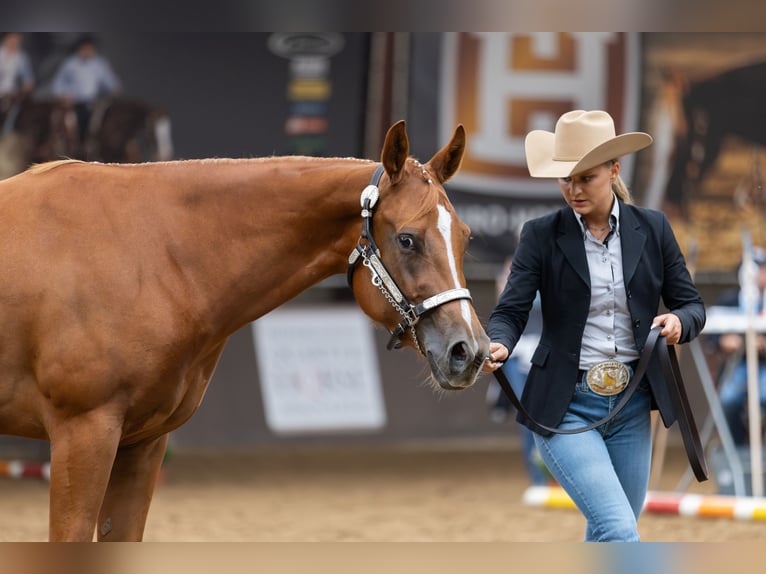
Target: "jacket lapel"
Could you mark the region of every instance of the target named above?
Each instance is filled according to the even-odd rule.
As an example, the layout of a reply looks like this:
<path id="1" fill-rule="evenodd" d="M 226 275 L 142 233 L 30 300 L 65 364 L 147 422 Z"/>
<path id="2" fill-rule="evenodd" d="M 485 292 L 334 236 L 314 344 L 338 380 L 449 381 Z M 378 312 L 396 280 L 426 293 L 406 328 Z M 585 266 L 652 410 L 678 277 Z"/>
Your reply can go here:
<path id="1" fill-rule="evenodd" d="M 626 287 L 628 286 L 636 270 L 639 261 L 643 252 L 646 239 L 645 233 L 641 231 L 640 223 L 634 215 L 633 209 L 629 206 L 621 202 L 620 207 L 620 225 L 621 241 L 623 260 L 623 276 Z"/>
<path id="2" fill-rule="evenodd" d="M 583 240 L 582 229 L 576 218 L 572 209 L 568 207 L 564 207 L 561 211 L 557 233 L 557 242 L 566 259 L 576 271 L 585 284 L 590 288 L 590 278 L 589 273 Z"/>

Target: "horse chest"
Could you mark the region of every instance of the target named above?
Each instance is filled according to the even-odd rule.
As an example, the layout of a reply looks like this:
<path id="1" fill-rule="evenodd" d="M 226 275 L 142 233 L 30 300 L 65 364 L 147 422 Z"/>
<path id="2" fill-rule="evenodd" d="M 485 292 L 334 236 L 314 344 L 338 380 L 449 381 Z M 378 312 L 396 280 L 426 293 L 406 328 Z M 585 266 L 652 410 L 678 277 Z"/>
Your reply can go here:
<path id="1" fill-rule="evenodd" d="M 126 438 L 131 439 L 135 438 L 135 433 L 139 433 L 142 438 L 146 436 L 157 436 L 172 431 L 186 422 L 197 410 L 201 404 L 223 347 L 222 343 L 211 352 L 204 355 L 204 359 L 196 362 L 178 377 L 174 386 L 162 380 L 156 382 L 156 386 L 147 389 L 135 400 L 142 413 L 129 413 L 128 419 L 139 423 L 133 424 L 131 429 L 127 429 Z"/>

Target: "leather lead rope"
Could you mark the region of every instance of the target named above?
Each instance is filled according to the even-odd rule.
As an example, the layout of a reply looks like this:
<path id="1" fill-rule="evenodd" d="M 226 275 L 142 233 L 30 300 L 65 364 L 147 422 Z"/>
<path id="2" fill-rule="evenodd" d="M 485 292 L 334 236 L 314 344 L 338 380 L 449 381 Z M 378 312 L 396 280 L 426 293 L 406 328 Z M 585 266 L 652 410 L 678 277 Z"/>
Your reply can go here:
<path id="1" fill-rule="evenodd" d="M 698 481 L 702 482 L 708 479 L 708 471 L 697 429 L 682 380 L 675 350 L 672 346 L 668 346 L 664 337 L 658 337 L 662 327 L 658 326 L 652 329 L 648 336 L 636 370 L 621 399 L 613 411 L 599 420 L 585 426 L 571 429 L 558 429 L 537 422 L 526 410 L 512 388 L 502 368 L 497 369 L 493 374 L 504 392 L 518 412 L 529 421 L 539 430 L 557 434 L 578 434 L 598 427 L 608 422 L 622 410 L 635 392 L 645 375 L 651 357 L 656 348 L 677 417 L 685 449 L 691 466 Z"/>
<path id="2" fill-rule="evenodd" d="M 674 346 L 667 346 L 666 341 L 662 338 L 658 349 L 660 362 L 677 415 L 677 419 L 683 442 L 690 464 L 696 478 L 700 482 L 707 480 L 709 475 L 703 449 L 681 374 L 680 368 Z"/>

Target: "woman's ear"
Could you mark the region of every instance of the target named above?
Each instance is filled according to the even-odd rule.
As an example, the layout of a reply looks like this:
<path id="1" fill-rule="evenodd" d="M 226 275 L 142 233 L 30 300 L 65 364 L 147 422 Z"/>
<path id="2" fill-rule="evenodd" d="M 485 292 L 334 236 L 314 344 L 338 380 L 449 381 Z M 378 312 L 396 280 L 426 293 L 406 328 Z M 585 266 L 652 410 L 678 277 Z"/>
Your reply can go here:
<path id="1" fill-rule="evenodd" d="M 616 160 L 612 162 L 610 169 L 610 178 L 613 183 L 616 180 L 619 175 L 620 171 L 620 164 L 619 160 Z"/>

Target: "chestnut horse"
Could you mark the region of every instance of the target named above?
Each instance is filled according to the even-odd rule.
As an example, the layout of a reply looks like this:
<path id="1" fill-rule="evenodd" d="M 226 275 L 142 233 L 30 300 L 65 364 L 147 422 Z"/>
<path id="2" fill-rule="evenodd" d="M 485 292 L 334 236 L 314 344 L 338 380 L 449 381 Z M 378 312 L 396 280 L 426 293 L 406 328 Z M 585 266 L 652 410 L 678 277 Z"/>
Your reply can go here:
<path id="1" fill-rule="evenodd" d="M 392 331 L 395 346 L 408 345 L 424 355 L 440 388 L 461 389 L 474 384 L 490 343 L 471 305 L 461 265 L 470 231 L 458 218 L 442 186 L 459 168 L 465 145 L 465 131 L 459 125 L 449 143 L 423 165 L 410 157 L 404 121 L 389 128 L 380 162 L 349 158 L 274 157 L 251 159 L 213 159 L 134 164 L 92 164 L 70 159 L 39 165 L 0 183 L 0 367 L 0 432 L 51 441 L 49 539 L 90 541 L 96 529 L 98 540 L 140 540 L 170 431 L 185 423 L 198 408 L 229 335 L 331 275 L 348 271 L 356 299 L 365 313 Z"/>
<path id="2" fill-rule="evenodd" d="M 728 138 L 737 138 L 758 147 L 766 145 L 766 118 L 760 110 L 766 90 L 766 62 L 761 61 L 739 67 L 728 69 L 716 75 L 693 81 L 677 71 L 663 71 L 657 97 L 651 113 L 652 132 L 655 137 L 653 171 L 647 187 L 646 207 L 665 210 L 689 218 L 689 204 L 697 193 L 705 177 L 715 165 Z M 756 181 L 752 187 L 757 193 L 760 182 Z M 754 197 L 760 201 L 764 198 Z"/>
<path id="3" fill-rule="evenodd" d="M 72 156 L 75 151 L 75 143 L 70 136 L 68 126 L 68 106 L 62 101 L 54 98 L 38 99 L 24 97 L 19 99 L 4 98 L 0 104 L 0 125 L 2 125 L 2 136 L 0 142 L 0 178 L 10 177 L 23 171 L 32 164 Z"/>
<path id="4" fill-rule="evenodd" d="M 171 122 L 168 114 L 163 110 L 155 107 L 142 100 L 135 98 L 117 97 L 97 103 L 89 126 L 84 159 L 105 162 L 116 162 L 120 163 L 148 161 L 165 161 L 173 158 L 173 145 L 171 133 Z"/>
<path id="5" fill-rule="evenodd" d="M 95 104 L 84 142 L 80 142 L 77 132 L 77 118 L 71 105 L 63 100 L 55 98 L 38 99 L 26 97 L 17 101 L 5 100 L 0 101 L 0 124 L 3 133 L 0 142 L 0 178 L 9 177 L 21 172 L 32 164 L 60 159 L 65 157 L 95 161 L 120 163 L 170 160 L 173 156 L 173 146 L 170 117 L 166 112 L 139 99 L 122 97 L 101 100 Z"/>

